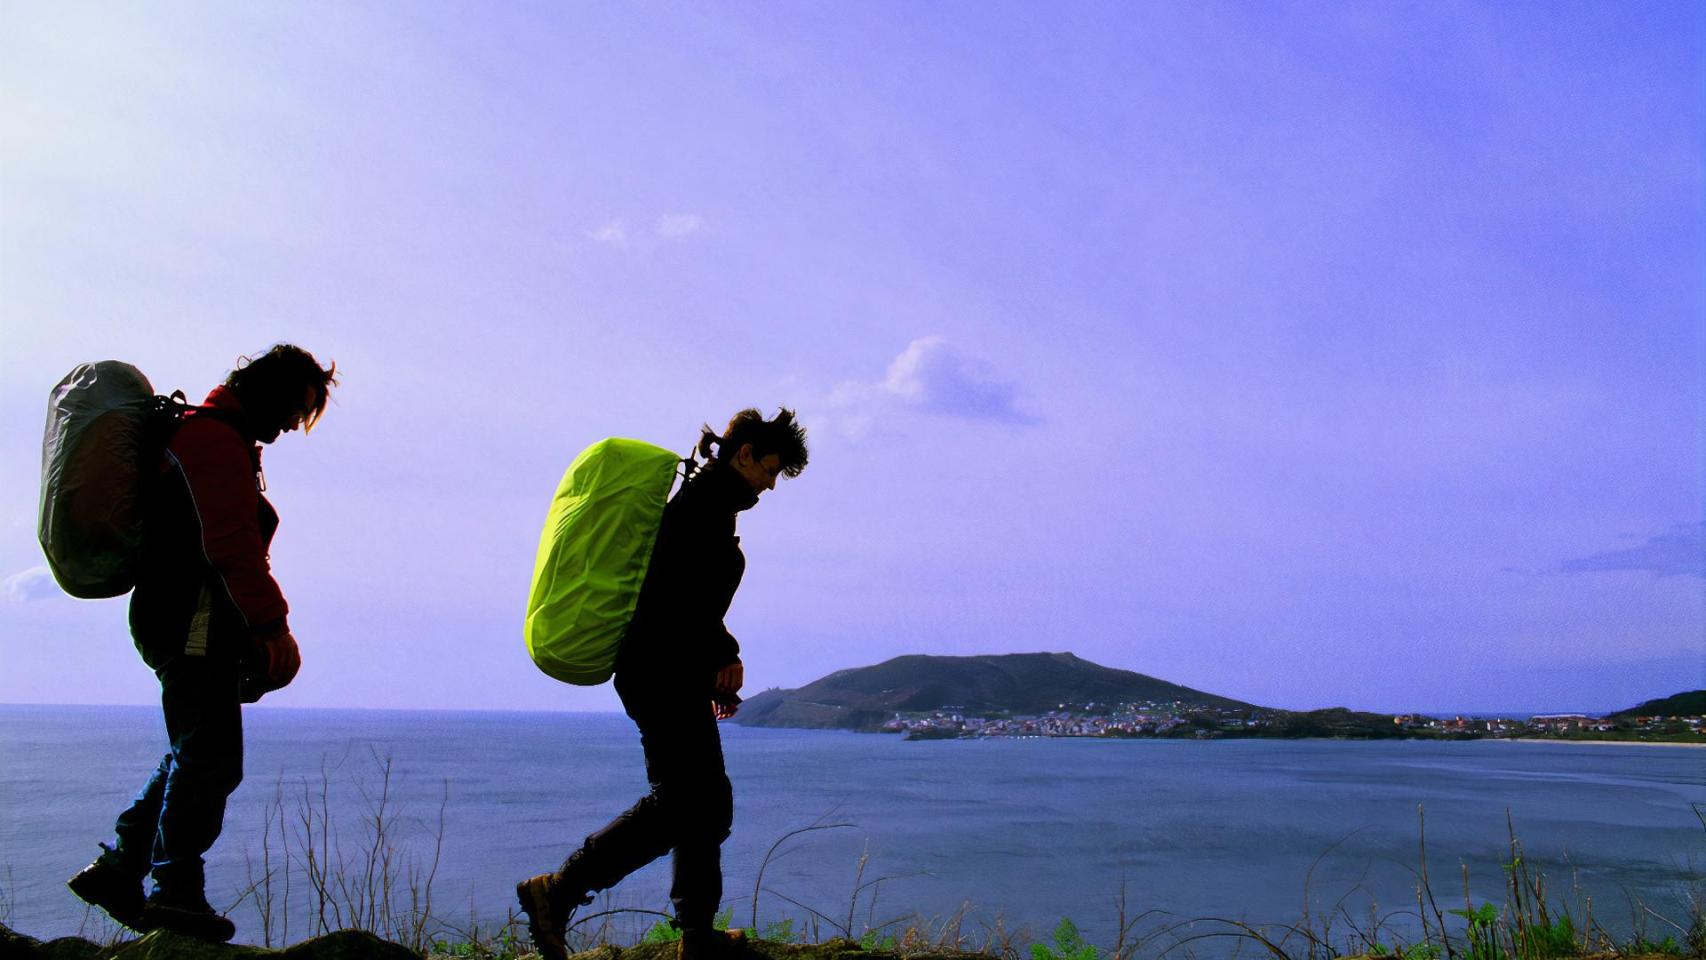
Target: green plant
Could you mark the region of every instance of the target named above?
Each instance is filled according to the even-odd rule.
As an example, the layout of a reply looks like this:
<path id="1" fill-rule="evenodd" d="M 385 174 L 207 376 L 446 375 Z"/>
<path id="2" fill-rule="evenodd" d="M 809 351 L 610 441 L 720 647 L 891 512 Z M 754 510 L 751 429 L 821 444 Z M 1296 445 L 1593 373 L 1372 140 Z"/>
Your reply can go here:
<path id="1" fill-rule="evenodd" d="M 1084 941 L 1075 924 L 1069 919 L 1063 918 L 1053 932 L 1052 945 L 1043 943 L 1034 943 L 1031 947 L 1031 960 L 1098 960 L 1099 954 L 1098 950 Z"/>
<path id="2" fill-rule="evenodd" d="M 655 921 L 644 933 L 641 943 L 665 943 L 677 941 L 681 938 L 681 931 L 673 919 Z M 732 920 L 732 908 L 719 912 L 713 919 L 713 928 L 717 930 L 727 930 Z"/>
<path id="3" fill-rule="evenodd" d="M 1527 960 L 1573 956 L 1577 951 L 1576 932 L 1570 917 L 1566 915 L 1551 923 L 1534 923 L 1522 925 L 1517 931 L 1517 950 L 1519 955 Z"/>
<path id="4" fill-rule="evenodd" d="M 645 931 L 641 942 L 650 944 L 671 942 L 679 940 L 681 935 L 679 930 L 668 921 L 659 920 Z"/>
<path id="5" fill-rule="evenodd" d="M 1499 943 L 1498 936 L 1499 913 L 1494 904 L 1488 902 L 1477 908 L 1454 909 L 1449 912 L 1466 920 L 1468 947 L 1467 960 L 1505 960 L 1505 953 Z"/>
<path id="6" fill-rule="evenodd" d="M 1373 957 L 1391 957 L 1397 960 L 1437 960 L 1440 954 L 1439 947 L 1429 943 L 1419 943 L 1402 946 L 1395 945 L 1391 947 L 1381 943 L 1375 943 L 1369 947 L 1369 955 Z"/>
<path id="7" fill-rule="evenodd" d="M 803 941 L 804 937 L 795 931 L 793 918 L 785 918 L 785 919 L 767 924 L 759 935 L 759 939 L 782 943 L 794 943 Z"/>
<path id="8" fill-rule="evenodd" d="M 518 955 L 514 950 L 500 946 L 495 950 L 491 946 L 465 941 L 456 941 L 434 940 L 430 945 L 429 954 L 435 956 L 443 956 L 476 960 L 510 960 Z"/>
<path id="9" fill-rule="evenodd" d="M 868 951 L 879 951 L 892 952 L 899 948 L 899 939 L 892 934 L 882 934 L 873 929 L 865 931 L 858 940 L 861 949 Z"/>
<path id="10" fill-rule="evenodd" d="M 510 922 L 500 927 L 495 935 L 485 934 L 477 926 L 469 930 L 454 930 L 451 935 L 454 939 L 442 935 L 430 939 L 422 952 L 433 957 L 467 958 L 467 960 L 516 960 L 533 951 L 523 948 L 523 942 L 514 923 Z"/>
<path id="11" fill-rule="evenodd" d="M 1637 937 L 1625 945 L 1620 952 L 1631 954 L 1661 954 L 1671 956 L 1680 956 L 1685 955 L 1682 947 L 1673 935 L 1668 935 L 1662 940 L 1657 942 L 1641 937 Z"/>

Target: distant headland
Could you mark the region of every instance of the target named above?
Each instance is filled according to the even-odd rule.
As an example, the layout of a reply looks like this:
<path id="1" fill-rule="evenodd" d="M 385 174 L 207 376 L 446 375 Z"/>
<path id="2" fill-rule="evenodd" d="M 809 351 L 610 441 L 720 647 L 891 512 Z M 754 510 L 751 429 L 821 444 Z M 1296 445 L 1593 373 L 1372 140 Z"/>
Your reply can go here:
<path id="1" fill-rule="evenodd" d="M 1006 737 L 1070 737 L 1212 739 L 1233 738 L 1446 739 L 1544 739 L 1706 743 L 1706 690 L 1681 693 L 1602 716 L 1566 714 L 1468 718 L 1362 712 L 1339 707 L 1302 711 L 1265 707 L 1171 683 L 1145 674 L 1102 666 L 1066 652 L 971 656 L 904 655 L 870 666 L 838 671 L 797 689 L 769 689 L 745 701 L 735 721 L 749 726 L 854 730 L 897 733 L 911 739 Z"/>

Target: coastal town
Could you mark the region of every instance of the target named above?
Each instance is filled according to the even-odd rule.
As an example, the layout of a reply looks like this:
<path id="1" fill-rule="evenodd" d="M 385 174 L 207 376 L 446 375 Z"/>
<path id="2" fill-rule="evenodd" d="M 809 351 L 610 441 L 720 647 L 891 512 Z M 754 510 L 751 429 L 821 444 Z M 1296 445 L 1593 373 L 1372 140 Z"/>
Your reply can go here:
<path id="1" fill-rule="evenodd" d="M 1163 702 L 1058 704 L 1057 709 L 1034 715 L 977 716 L 956 705 L 945 705 L 931 712 L 898 712 L 881 726 L 882 732 L 903 734 L 906 739 L 1047 738 L 1154 738 L 1187 739 L 1331 737 L 1353 739 L 1534 739 L 1690 742 L 1706 743 L 1706 719 L 1701 716 L 1648 716 L 1568 714 L 1433 717 L 1419 714 L 1390 715 L 1356 712 L 1340 708 L 1303 712 L 1253 708 L 1214 708 L 1179 701 Z"/>

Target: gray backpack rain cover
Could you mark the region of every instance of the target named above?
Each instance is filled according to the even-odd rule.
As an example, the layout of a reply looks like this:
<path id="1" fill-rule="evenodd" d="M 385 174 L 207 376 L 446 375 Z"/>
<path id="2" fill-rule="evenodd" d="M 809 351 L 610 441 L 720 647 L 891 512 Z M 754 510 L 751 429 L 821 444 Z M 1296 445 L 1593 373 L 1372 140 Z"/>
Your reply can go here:
<path id="1" fill-rule="evenodd" d="M 142 461 L 148 445 L 149 413 L 155 393 L 147 378 L 135 367 L 117 360 L 77 365 L 51 392 L 44 438 L 38 536 L 55 579 L 70 596 L 87 599 L 114 597 L 126 593 L 135 585 L 134 564 L 142 542 Z"/>

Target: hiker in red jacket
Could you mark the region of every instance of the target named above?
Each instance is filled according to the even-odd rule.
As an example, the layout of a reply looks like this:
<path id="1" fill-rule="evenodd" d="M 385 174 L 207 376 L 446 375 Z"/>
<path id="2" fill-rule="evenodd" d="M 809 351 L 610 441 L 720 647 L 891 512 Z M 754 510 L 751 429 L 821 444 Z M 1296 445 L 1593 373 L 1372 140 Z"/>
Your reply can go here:
<path id="1" fill-rule="evenodd" d="M 299 427 L 307 432 L 323 414 L 336 373 L 296 346 L 280 344 L 240 366 L 198 406 L 185 413 L 145 491 L 143 552 L 130 608 L 130 628 L 139 654 L 158 677 L 170 750 L 116 825 L 117 842 L 68 882 L 72 891 L 126 926 L 141 931 L 163 928 L 217 942 L 230 940 L 236 927 L 207 903 L 202 858 L 221 832 L 226 800 L 242 779 L 242 704 L 289 683 L 300 665 L 299 651 L 287 623 L 288 604 L 269 570 L 268 548 L 279 518 L 265 497 L 259 447 Z M 143 881 L 152 872 L 154 891 L 144 898 Z"/>
<path id="2" fill-rule="evenodd" d="M 716 721 L 735 715 L 744 672 L 737 643 L 722 621 L 744 573 L 745 561 L 735 532 L 737 514 L 755 505 L 763 492 L 773 489 L 778 476 L 797 476 L 808 462 L 804 432 L 786 409 L 767 422 L 755 408 L 737 413 L 721 437 L 706 428 L 698 452 L 713 459 L 693 474 L 666 506 L 636 607 L 617 654 L 614 682 L 626 712 L 639 728 L 650 792 L 583 843 L 556 873 L 533 877 L 516 885 L 534 944 L 545 960 L 565 960 L 565 930 L 575 908 L 663 854 L 674 852 L 672 893 L 681 960 L 712 960 L 728 954 L 739 937 L 713 929 L 713 917 L 721 898 L 720 845 L 729 834 L 733 813 L 732 787 L 726 774 Z"/>

